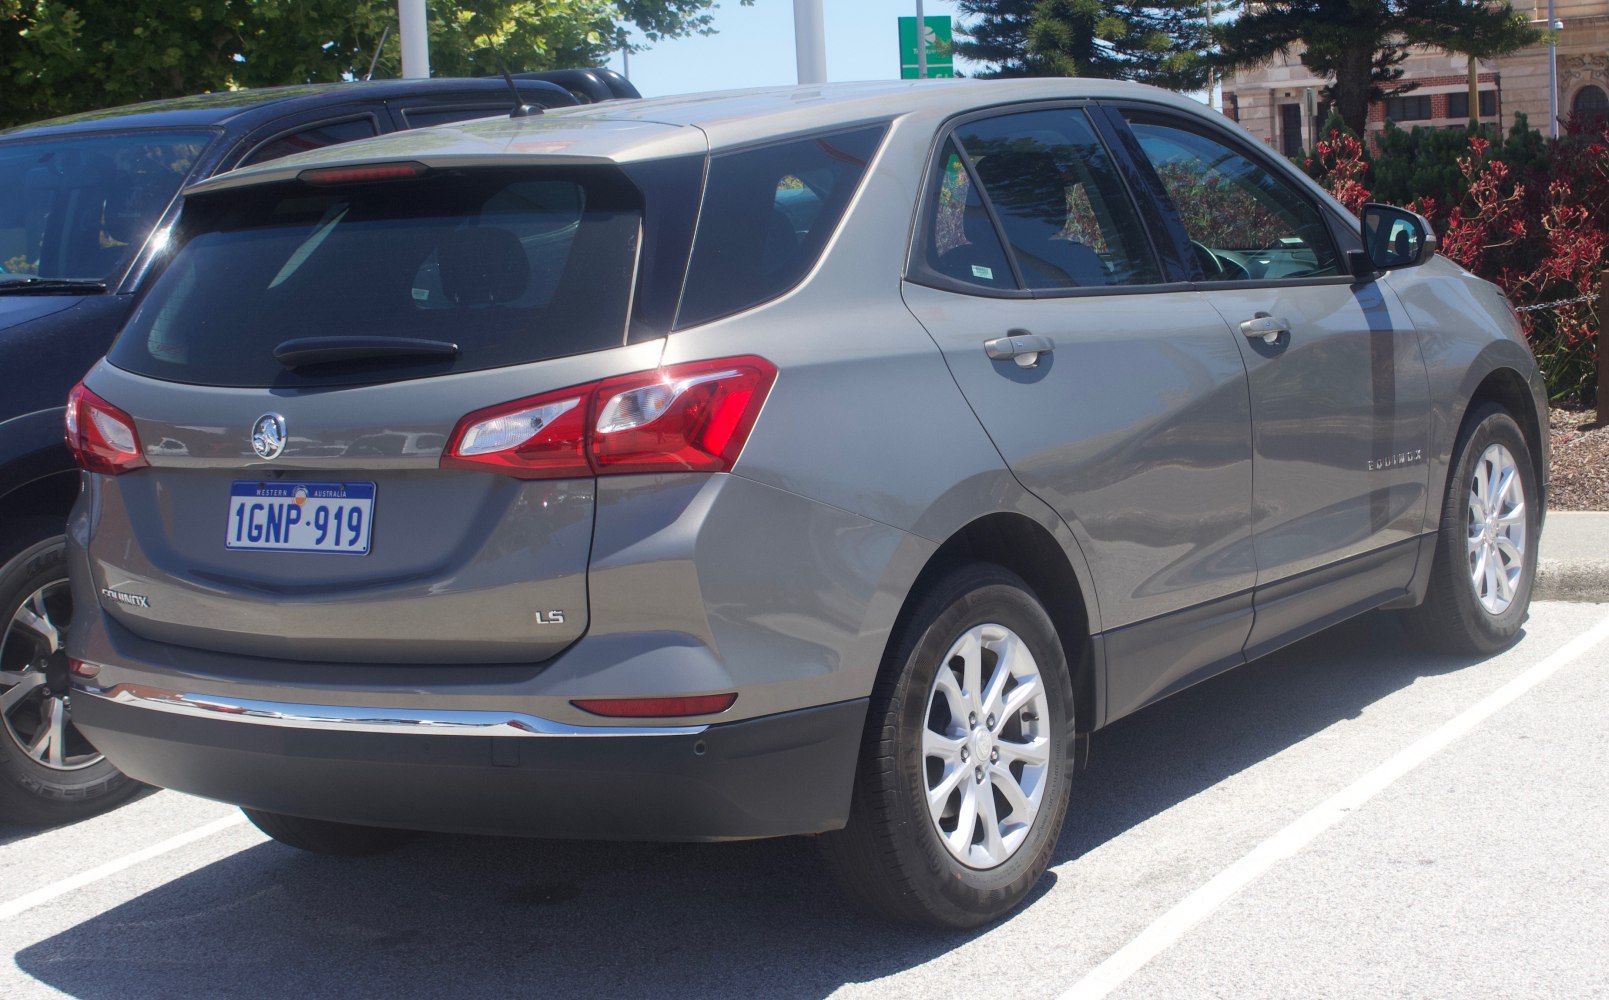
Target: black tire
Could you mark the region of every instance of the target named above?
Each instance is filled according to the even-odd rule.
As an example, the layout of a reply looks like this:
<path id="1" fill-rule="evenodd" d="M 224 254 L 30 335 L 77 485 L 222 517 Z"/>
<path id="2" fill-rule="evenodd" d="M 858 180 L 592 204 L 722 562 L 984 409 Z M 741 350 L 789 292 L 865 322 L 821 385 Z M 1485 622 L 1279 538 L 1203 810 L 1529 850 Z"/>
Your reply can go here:
<path id="1" fill-rule="evenodd" d="M 1426 648 L 1454 655 L 1488 655 L 1513 644 L 1526 617 L 1535 577 L 1537 556 L 1539 492 L 1533 460 L 1520 427 L 1505 410 L 1493 403 L 1480 403 L 1470 411 L 1461 430 L 1441 510 L 1440 525 L 1426 598 L 1420 606 L 1404 612 L 1403 620 L 1408 629 Z M 1481 603 L 1473 578 L 1470 550 L 1470 489 L 1482 457 L 1493 444 L 1505 447 L 1515 460 L 1516 478 L 1523 492 L 1525 540 L 1518 579 L 1508 606 L 1496 614 Z"/>
<path id="2" fill-rule="evenodd" d="M 366 856 L 388 851 L 418 836 L 412 831 L 347 824 L 243 808 L 243 813 L 258 829 L 279 843 L 313 853 L 337 856 Z"/>
<path id="3" fill-rule="evenodd" d="M 39 826 L 63 824 L 86 818 L 124 803 L 143 787 L 125 776 L 104 759 L 71 770 L 54 768 L 29 756 L 13 726 L 0 721 L 0 822 Z M 21 635 L 8 640 L 8 630 L 25 601 L 42 590 L 52 590 L 53 617 L 70 617 L 70 598 L 64 586 L 67 572 L 63 523 L 52 518 L 31 518 L 8 525 L 10 532 L 0 544 L 0 669 L 13 678 L 39 651 L 13 645 L 21 641 Z M 15 725 L 23 724 L 20 713 L 34 711 L 42 695 L 31 695 L 12 709 L 9 717 Z M 94 751 L 68 723 L 71 747 L 78 751 Z M 0 692 L 16 686 L 0 676 Z"/>
<path id="4" fill-rule="evenodd" d="M 1072 777 L 1073 694 L 1062 645 L 1048 615 L 1021 579 L 1000 567 L 981 563 L 951 572 L 929 587 L 895 630 L 872 695 L 847 827 L 819 838 L 826 862 L 845 892 L 894 920 L 944 928 L 973 928 L 1006 914 L 1024 899 L 1047 868 L 1065 816 Z M 926 803 L 933 759 L 922 753 L 923 733 L 934 722 L 929 699 L 937 674 L 956 641 L 982 625 L 1002 626 L 1014 633 L 1034 656 L 1050 718 L 1032 723 L 1049 741 L 1042 799 L 1015 851 L 992 868 L 964 864 L 941 838 L 939 823 Z"/>

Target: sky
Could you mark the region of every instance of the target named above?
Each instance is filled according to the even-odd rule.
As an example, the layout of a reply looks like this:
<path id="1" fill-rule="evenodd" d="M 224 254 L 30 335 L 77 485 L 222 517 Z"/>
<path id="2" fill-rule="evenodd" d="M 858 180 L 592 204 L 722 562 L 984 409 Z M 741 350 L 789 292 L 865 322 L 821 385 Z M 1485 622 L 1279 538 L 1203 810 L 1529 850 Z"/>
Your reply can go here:
<path id="1" fill-rule="evenodd" d="M 659 96 L 696 91 L 772 85 L 790 85 L 798 82 L 792 0 L 756 0 L 753 6 L 742 6 L 735 0 L 722 0 L 712 12 L 717 35 L 656 42 L 649 50 L 629 56 L 629 76 L 643 96 Z M 823 0 L 828 80 L 834 82 L 898 78 L 897 17 L 915 15 L 915 0 Z M 943 0 L 923 0 L 923 14 L 957 16 L 956 4 Z M 621 71 L 622 59 L 617 53 L 607 65 Z M 958 58 L 957 69 L 967 68 Z"/>

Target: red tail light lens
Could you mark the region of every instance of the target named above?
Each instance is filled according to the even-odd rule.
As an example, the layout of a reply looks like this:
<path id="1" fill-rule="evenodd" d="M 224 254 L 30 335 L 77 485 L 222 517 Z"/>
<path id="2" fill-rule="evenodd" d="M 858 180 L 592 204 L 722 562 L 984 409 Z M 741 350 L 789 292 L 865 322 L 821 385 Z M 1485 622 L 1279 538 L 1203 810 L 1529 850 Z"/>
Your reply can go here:
<path id="1" fill-rule="evenodd" d="M 442 467 L 476 468 L 527 480 L 628 473 L 729 470 L 737 460 L 776 377 L 776 367 L 761 357 L 746 356 L 683 364 L 597 382 L 519 400 L 471 413 L 458 422 L 441 461 Z"/>
<path id="2" fill-rule="evenodd" d="M 717 714 L 731 707 L 737 697 L 736 693 L 684 697 L 581 699 L 572 701 L 571 705 L 596 715 L 625 718 L 659 718 Z"/>
<path id="3" fill-rule="evenodd" d="M 90 391 L 80 382 L 70 391 L 65 417 L 66 442 L 77 464 L 84 470 L 105 475 L 116 475 L 147 466 L 132 418 Z"/>

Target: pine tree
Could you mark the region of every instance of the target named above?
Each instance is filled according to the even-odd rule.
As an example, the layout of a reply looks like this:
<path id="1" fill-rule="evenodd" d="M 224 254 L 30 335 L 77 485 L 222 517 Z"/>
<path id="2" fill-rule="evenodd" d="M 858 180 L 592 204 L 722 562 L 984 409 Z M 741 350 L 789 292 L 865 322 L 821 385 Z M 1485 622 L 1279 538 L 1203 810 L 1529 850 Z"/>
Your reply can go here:
<path id="1" fill-rule="evenodd" d="M 1206 81 L 1206 65 L 1201 50 L 1206 42 L 1204 0 L 1152 0 L 1144 5 L 1116 0 L 959 0 L 959 10 L 978 19 L 962 24 L 967 38 L 956 46 L 961 56 L 990 66 L 981 76 L 1004 77 L 1063 75 L 1133 80 L 1178 90 L 1199 89 Z"/>
<path id="2" fill-rule="evenodd" d="M 1414 84 L 1399 84 L 1403 72 L 1400 65 L 1414 44 L 1491 58 L 1537 42 L 1542 36 L 1505 0 L 1498 4 L 1482 0 L 1239 0 L 1240 16 L 1215 30 L 1220 50 L 1215 61 L 1229 69 L 1256 67 L 1302 44 L 1301 62 L 1318 76 L 1334 78 L 1324 92 L 1349 129 L 1362 136 L 1370 102 L 1412 90 Z"/>

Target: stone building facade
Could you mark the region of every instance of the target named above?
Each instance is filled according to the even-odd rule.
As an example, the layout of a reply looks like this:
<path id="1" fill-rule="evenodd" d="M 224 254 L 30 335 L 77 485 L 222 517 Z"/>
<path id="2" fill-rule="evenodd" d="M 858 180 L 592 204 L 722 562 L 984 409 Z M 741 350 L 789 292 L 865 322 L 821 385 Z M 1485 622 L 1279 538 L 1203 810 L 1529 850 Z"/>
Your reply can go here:
<path id="1" fill-rule="evenodd" d="M 1262 67 L 1235 75 L 1223 83 L 1223 111 L 1271 146 L 1291 156 L 1312 147 L 1329 109 L 1317 96 L 1328 81 L 1314 76 L 1300 61 L 1298 48 Z M 1562 123 L 1573 116 L 1609 114 L 1609 0 L 1555 0 L 1554 17 L 1565 25 L 1556 38 L 1559 115 Z M 1466 57 L 1433 50 L 1414 50 L 1403 64 L 1404 78 L 1419 85 L 1406 95 L 1370 105 L 1368 131 L 1379 132 L 1389 119 L 1401 127 L 1461 127 L 1468 122 L 1468 62 Z M 1477 61 L 1481 121 L 1511 126 L 1516 113 L 1524 113 L 1532 127 L 1547 131 L 1548 47 L 1543 43 L 1503 57 Z M 1540 26 L 1547 24 L 1547 0 L 1520 0 L 1514 6 Z"/>

